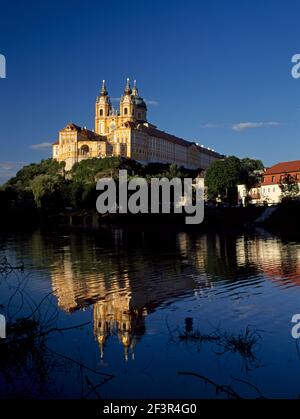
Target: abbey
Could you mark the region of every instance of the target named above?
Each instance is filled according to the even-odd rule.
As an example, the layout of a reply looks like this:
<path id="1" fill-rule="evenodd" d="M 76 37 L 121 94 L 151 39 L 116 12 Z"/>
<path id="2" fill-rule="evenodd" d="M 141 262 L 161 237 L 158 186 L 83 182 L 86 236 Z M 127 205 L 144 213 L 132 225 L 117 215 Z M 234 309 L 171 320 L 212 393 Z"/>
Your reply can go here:
<path id="1" fill-rule="evenodd" d="M 104 79 L 99 95 L 96 100 L 95 111 L 95 129 L 92 131 L 71 123 L 59 132 L 59 138 L 53 145 L 53 158 L 66 163 L 65 170 L 70 170 L 75 163 L 88 158 L 98 158 L 114 156 L 128 157 L 144 164 L 152 162 L 163 163 L 175 163 L 188 169 L 207 169 L 212 162 L 223 157 L 215 151 L 195 143 L 177 137 L 160 130 L 154 125 L 147 121 L 147 107 L 145 102 L 138 92 L 136 81 L 131 89 L 129 78 L 127 80 L 123 95 L 121 96 L 119 110 L 113 110 Z"/>

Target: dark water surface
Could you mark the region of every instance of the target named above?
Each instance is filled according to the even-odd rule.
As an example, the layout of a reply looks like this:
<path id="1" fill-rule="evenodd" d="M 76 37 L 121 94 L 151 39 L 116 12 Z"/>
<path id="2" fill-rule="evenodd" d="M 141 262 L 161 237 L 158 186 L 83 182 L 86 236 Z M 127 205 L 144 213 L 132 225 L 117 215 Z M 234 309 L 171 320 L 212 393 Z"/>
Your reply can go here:
<path id="1" fill-rule="evenodd" d="M 225 398 L 227 393 L 216 393 L 214 386 L 205 382 L 204 376 L 218 384 L 229 385 L 242 397 L 260 397 L 259 391 L 266 397 L 288 397 L 297 398 L 300 392 L 300 360 L 295 339 L 291 335 L 293 314 L 300 313 L 300 241 L 283 240 L 264 231 L 246 234 L 204 234 L 189 232 L 152 231 L 145 232 L 107 227 L 91 234 L 84 231 L 2 235 L 0 239 L 0 259 L 5 255 L 13 265 L 24 261 L 25 270 L 0 276 L 0 312 L 15 318 L 28 315 L 46 294 L 52 293 L 39 307 L 39 321 L 47 323 L 53 328 L 67 328 L 89 322 L 81 327 L 59 332 L 54 330 L 47 335 L 47 352 L 40 364 L 35 377 L 28 378 L 36 360 L 28 359 L 24 367 L 12 372 L 10 378 L 0 367 L 0 396 L 74 398 L 86 397 L 131 398 Z M 182 375 L 178 372 L 191 372 L 200 374 L 203 378 Z M 105 377 L 96 372 L 114 375 L 104 384 Z"/>

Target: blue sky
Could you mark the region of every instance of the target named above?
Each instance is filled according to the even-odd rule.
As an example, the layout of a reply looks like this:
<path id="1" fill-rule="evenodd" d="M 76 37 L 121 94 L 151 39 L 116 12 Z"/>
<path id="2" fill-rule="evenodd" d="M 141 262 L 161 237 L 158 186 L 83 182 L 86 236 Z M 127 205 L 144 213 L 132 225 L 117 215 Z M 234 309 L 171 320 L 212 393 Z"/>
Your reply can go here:
<path id="1" fill-rule="evenodd" d="M 267 166 L 279 161 L 300 159 L 300 79 L 296 80 L 291 77 L 291 56 L 300 52 L 300 1 L 255 0 L 141 1 L 78 1 L 25 1 L 2 2 L 0 13 L 0 54 L 5 55 L 7 63 L 7 79 L 0 79 L 0 184 L 24 164 L 51 156 L 50 148 L 31 148 L 36 145 L 56 141 L 58 131 L 70 121 L 94 129 L 94 104 L 102 79 L 106 79 L 110 97 L 118 97 L 122 93 L 126 78 L 137 79 L 141 95 L 149 101 L 148 119 L 162 129 L 187 139 L 196 141 L 227 155 L 247 156 L 262 159 Z"/>

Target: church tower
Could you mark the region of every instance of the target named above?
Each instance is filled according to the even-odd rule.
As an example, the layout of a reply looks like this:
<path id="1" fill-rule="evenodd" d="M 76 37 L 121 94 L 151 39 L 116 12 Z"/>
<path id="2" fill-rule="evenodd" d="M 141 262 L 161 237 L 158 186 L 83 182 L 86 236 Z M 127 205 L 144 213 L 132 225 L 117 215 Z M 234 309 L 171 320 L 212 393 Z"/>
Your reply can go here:
<path id="1" fill-rule="evenodd" d="M 122 118 L 123 122 L 130 120 L 133 120 L 134 112 L 134 104 L 132 95 L 132 91 L 130 85 L 130 81 L 128 77 L 127 79 L 125 89 L 124 88 L 124 93 L 121 98 L 120 103 L 120 115 Z"/>
<path id="2" fill-rule="evenodd" d="M 140 97 L 138 93 L 138 89 L 136 84 L 136 80 L 134 80 L 134 86 L 132 90 L 132 95 L 134 103 L 134 116 L 136 121 L 139 122 L 146 122 L 147 120 L 147 107 L 145 102 L 142 97 Z"/>
<path id="3" fill-rule="evenodd" d="M 100 92 L 100 94 L 97 98 L 96 102 L 95 119 L 95 132 L 101 135 L 105 135 L 107 129 L 106 128 L 106 118 L 110 115 L 111 111 L 111 104 L 106 87 L 105 80 L 103 80 L 102 85 Z"/>
<path id="4" fill-rule="evenodd" d="M 134 85 L 132 89 L 131 88 L 129 79 L 127 78 L 126 84 L 123 96 L 121 97 L 120 104 L 120 115 L 123 121 L 124 122 L 128 121 L 145 122 L 147 121 L 147 107 L 145 101 L 140 97 L 138 93 L 138 89 L 136 84 L 136 80 L 134 81 Z"/>

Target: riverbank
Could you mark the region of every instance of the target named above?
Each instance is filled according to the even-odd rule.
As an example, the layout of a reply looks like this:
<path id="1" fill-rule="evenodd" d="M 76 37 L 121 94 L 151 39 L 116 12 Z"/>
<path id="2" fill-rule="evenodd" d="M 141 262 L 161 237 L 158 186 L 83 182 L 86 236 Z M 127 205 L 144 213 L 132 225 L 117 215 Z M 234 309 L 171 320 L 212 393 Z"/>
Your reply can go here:
<path id="1" fill-rule="evenodd" d="M 122 226 L 142 226 L 146 228 L 173 226 L 184 227 L 189 230 L 206 231 L 214 230 L 221 231 L 232 229 L 240 229 L 259 226 L 273 230 L 284 230 L 298 231 L 300 204 L 297 200 L 287 203 L 283 203 L 273 208 L 270 212 L 270 207 L 266 206 L 230 207 L 216 207 L 206 206 L 205 209 L 204 221 L 200 224 L 196 225 L 185 225 L 186 214 L 113 214 L 99 215 L 96 210 L 84 211 L 85 210 L 78 211 L 72 210 L 55 213 L 45 213 L 37 211 L 18 211 L 2 214 L 0 223 L 2 230 L 9 229 L 25 230 L 43 227 L 55 228 L 60 226 L 74 228 L 97 229 L 100 225 L 107 224 L 114 224 Z"/>
<path id="2" fill-rule="evenodd" d="M 104 223 L 113 223 L 123 225 L 129 225 L 133 224 L 138 225 L 186 225 L 186 214 L 129 214 L 106 214 L 104 215 L 98 214 L 96 210 L 67 210 L 56 213 L 47 213 L 39 211 L 25 211 L 23 210 L 2 214 L 0 223 L 2 227 L 8 226 L 27 227 L 31 226 L 36 227 L 48 225 L 51 226 L 57 226 L 84 227 L 95 228 Z M 231 208 L 215 207 L 205 207 L 204 221 L 201 224 L 187 225 L 187 227 L 200 229 L 219 228 L 225 225 L 236 226 L 241 226 L 252 223 L 261 215 L 264 210 L 262 207 L 248 207 L 244 208 L 240 207 Z"/>

